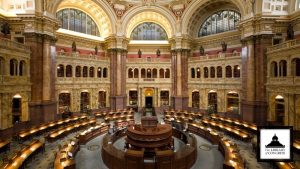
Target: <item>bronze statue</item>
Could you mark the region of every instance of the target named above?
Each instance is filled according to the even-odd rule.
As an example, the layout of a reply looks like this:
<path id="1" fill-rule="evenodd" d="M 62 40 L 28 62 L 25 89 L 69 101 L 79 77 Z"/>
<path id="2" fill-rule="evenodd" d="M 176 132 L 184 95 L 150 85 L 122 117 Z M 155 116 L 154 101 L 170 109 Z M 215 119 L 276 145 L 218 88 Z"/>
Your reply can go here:
<path id="1" fill-rule="evenodd" d="M 7 34 L 10 34 L 10 30 L 8 22 L 5 21 L 2 25 L 2 27 L 1 31 L 4 35 L 6 38 Z"/>
<path id="2" fill-rule="evenodd" d="M 94 49 L 95 49 L 95 55 L 99 54 L 98 53 L 98 49 L 97 44 Z"/>
<path id="3" fill-rule="evenodd" d="M 222 47 L 222 52 L 226 52 L 227 50 L 227 45 L 224 41 L 221 43 Z"/>
<path id="4" fill-rule="evenodd" d="M 138 53 L 138 57 L 141 58 L 142 54 L 141 50 L 139 49 Z"/>
<path id="5" fill-rule="evenodd" d="M 76 46 L 75 40 L 74 42 L 73 40 L 72 47 L 72 52 L 76 52 L 77 51 Z"/>
<path id="6" fill-rule="evenodd" d="M 287 30 L 287 40 L 291 40 L 294 39 L 294 32 L 292 24 L 289 24 Z"/>
<path id="7" fill-rule="evenodd" d="M 157 57 L 161 56 L 160 55 L 160 50 L 158 48 L 156 52 Z"/>
<path id="8" fill-rule="evenodd" d="M 200 55 L 203 56 L 204 54 L 204 49 L 202 45 L 201 44 L 199 51 L 200 51 Z"/>

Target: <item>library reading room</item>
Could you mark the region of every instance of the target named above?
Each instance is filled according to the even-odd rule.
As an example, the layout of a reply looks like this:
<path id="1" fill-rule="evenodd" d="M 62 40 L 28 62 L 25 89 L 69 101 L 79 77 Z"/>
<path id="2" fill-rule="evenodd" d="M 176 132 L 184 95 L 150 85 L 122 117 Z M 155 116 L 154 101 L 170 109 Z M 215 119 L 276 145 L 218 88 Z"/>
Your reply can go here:
<path id="1" fill-rule="evenodd" d="M 300 0 L 0 0 L 0 168 L 7 169 L 213 169 L 300 169 Z M 287 135 L 279 134 L 288 131 Z"/>

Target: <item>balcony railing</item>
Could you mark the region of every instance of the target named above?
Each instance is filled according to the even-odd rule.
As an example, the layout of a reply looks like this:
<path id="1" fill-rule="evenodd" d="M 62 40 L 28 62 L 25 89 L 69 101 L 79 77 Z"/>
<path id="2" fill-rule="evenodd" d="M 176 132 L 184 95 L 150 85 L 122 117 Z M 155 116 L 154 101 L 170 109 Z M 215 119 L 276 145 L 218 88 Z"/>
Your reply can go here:
<path id="1" fill-rule="evenodd" d="M 110 58 L 104 57 L 103 57 L 91 54 L 90 55 L 75 53 L 77 52 L 68 53 L 70 52 L 57 52 L 57 55 L 60 57 L 67 57 L 78 58 L 82 58 L 95 60 L 99 60 L 108 61 L 109 59 Z"/>
<path id="2" fill-rule="evenodd" d="M 24 45 L 24 44 L 13 41 L 9 39 L 1 38 L 0 39 L 0 44 L 1 48 L 5 48 L 16 49 L 20 49 L 25 51 L 29 53 L 30 51 L 31 50 L 27 47 L 29 46 Z"/>
<path id="3" fill-rule="evenodd" d="M 157 63 L 162 63 L 160 62 L 167 63 L 171 63 L 171 59 L 169 58 L 127 58 L 127 62 L 142 63 L 152 63 L 150 62 Z"/>
<path id="4" fill-rule="evenodd" d="M 196 61 L 203 60 L 218 59 L 222 59 L 234 57 L 240 57 L 240 54 L 242 53 L 238 52 L 236 53 L 223 53 L 215 55 L 208 55 L 197 57 L 191 57 L 190 56 L 189 61 Z"/>
<path id="5" fill-rule="evenodd" d="M 268 85 L 286 85 L 288 84 L 289 86 L 298 85 L 300 84 L 300 77 L 292 76 L 288 76 L 290 77 L 268 77 L 267 82 Z"/>
<path id="6" fill-rule="evenodd" d="M 286 49 L 292 47 L 300 45 L 300 39 L 296 39 L 294 40 L 290 40 L 277 45 L 275 45 L 271 47 L 267 48 L 267 52 L 272 52 L 278 50 Z"/>

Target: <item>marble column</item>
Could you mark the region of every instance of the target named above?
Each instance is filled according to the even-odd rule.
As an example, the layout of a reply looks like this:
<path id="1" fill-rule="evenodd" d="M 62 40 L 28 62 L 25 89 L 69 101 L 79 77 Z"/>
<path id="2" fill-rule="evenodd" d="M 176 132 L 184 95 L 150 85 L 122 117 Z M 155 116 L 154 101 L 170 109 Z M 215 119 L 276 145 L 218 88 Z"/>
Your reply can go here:
<path id="1" fill-rule="evenodd" d="M 241 77 L 243 78 L 242 83 L 242 90 L 245 91 L 241 101 L 241 105 L 242 112 L 241 110 L 242 119 L 260 124 L 266 124 L 267 114 L 267 98 L 265 84 L 267 80 L 267 58 L 265 52 L 267 47 L 271 46 L 272 42 L 272 38 L 268 35 L 259 35 L 261 36 L 250 37 L 243 40 L 242 65 L 242 72 Z"/>
<path id="2" fill-rule="evenodd" d="M 57 108 L 57 103 L 55 95 L 55 72 L 56 68 L 55 63 L 56 59 L 55 52 L 56 54 L 55 47 L 55 38 L 51 36 L 34 33 L 25 33 L 26 44 L 29 45 L 32 52 L 31 54 L 30 65 L 32 65 L 30 68 L 30 76 L 32 84 L 31 95 L 31 102 L 29 102 L 30 116 L 30 120 L 34 123 L 39 123 L 56 120 L 56 116 Z"/>

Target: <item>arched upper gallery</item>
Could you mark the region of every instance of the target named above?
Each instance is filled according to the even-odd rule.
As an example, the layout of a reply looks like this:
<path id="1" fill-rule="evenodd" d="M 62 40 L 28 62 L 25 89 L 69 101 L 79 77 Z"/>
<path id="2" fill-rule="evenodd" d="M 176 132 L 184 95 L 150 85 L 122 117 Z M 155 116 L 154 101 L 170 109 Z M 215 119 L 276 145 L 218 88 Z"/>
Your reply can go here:
<path id="1" fill-rule="evenodd" d="M 198 37 L 200 32 L 200 28 L 209 18 L 210 17 L 215 14 L 224 11 L 233 11 L 239 14 L 239 19 L 245 15 L 245 12 L 248 4 L 243 3 L 242 1 L 236 0 L 213 0 L 215 1 L 207 0 L 194 0 L 196 1 L 192 1 L 190 5 L 188 6 L 189 10 L 185 10 L 182 16 L 182 33 L 190 35 L 192 37 Z"/>
<path id="2" fill-rule="evenodd" d="M 66 9 L 75 9 L 83 12 L 93 20 L 97 26 L 96 26 L 99 30 L 101 38 L 105 38 L 116 32 L 115 27 L 116 16 L 109 5 L 103 1 L 85 0 L 53 0 L 52 4 L 47 4 L 48 10 L 54 14 L 59 11 Z"/>

